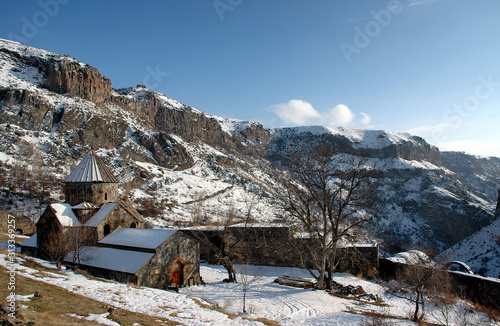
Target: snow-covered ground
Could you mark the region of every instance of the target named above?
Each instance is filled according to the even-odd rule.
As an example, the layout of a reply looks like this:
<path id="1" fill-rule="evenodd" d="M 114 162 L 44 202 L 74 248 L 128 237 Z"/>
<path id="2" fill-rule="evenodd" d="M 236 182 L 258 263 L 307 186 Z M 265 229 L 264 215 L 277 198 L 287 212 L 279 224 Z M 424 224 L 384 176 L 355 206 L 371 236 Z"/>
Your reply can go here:
<path id="1" fill-rule="evenodd" d="M 306 271 L 294 268 L 236 266 L 248 276 L 259 275 L 258 279 L 247 292 L 247 313 L 239 317 L 233 317 L 219 310 L 208 308 L 213 302 L 229 313 L 239 314 L 242 310 L 242 292 L 243 282 L 233 284 L 220 281 L 227 276 L 225 270 L 220 266 L 202 265 L 201 274 L 207 285 L 182 288 L 179 293 L 149 288 L 138 288 L 115 282 L 94 280 L 70 271 L 47 273 L 38 273 L 36 269 L 23 266 L 24 259 L 17 257 L 17 263 L 12 264 L 7 261 L 5 254 L 0 254 L 0 265 L 17 271 L 18 275 L 55 285 L 96 300 L 127 310 L 167 318 L 185 325 L 263 325 L 262 323 L 245 317 L 254 319 L 262 317 L 276 321 L 282 325 L 356 325 L 369 319 L 361 313 L 372 312 L 397 317 L 387 321 L 394 325 L 416 325 L 407 319 L 413 307 L 408 300 L 396 297 L 388 293 L 384 285 L 361 279 L 348 274 L 335 274 L 335 280 L 344 285 L 362 286 L 365 291 L 383 300 L 377 304 L 334 296 L 322 291 L 316 291 L 285 286 L 272 282 L 279 276 L 286 275 L 307 278 L 311 277 Z M 458 301 L 447 310 L 452 318 L 463 317 L 467 303 Z M 443 309 L 435 309 L 429 301 L 426 306 L 427 312 L 426 319 L 432 322 L 440 322 L 439 317 Z M 469 322 L 487 321 L 484 325 L 500 325 L 490 321 L 481 313 L 468 313 Z M 37 260 L 46 267 L 55 268 L 52 264 Z M 105 316 L 99 315 L 96 321 L 105 321 Z"/>

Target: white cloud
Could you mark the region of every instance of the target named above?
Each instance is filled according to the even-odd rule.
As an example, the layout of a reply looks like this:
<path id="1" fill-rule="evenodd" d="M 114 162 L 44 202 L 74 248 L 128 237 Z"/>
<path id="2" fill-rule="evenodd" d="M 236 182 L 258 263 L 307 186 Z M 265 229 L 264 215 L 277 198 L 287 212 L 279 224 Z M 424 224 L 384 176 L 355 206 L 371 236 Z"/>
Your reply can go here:
<path id="1" fill-rule="evenodd" d="M 361 116 L 362 116 L 360 120 L 362 124 L 366 126 L 369 125 L 372 119 L 369 115 L 363 112 L 360 112 Z"/>
<path id="2" fill-rule="evenodd" d="M 470 154 L 484 156 L 495 156 L 500 157 L 500 143 L 490 143 L 473 140 L 467 140 L 463 141 L 451 141 L 435 144 L 442 151 L 462 151 Z"/>
<path id="3" fill-rule="evenodd" d="M 347 106 L 343 104 L 339 104 L 333 108 L 325 114 L 325 118 L 327 119 L 329 125 L 334 126 L 340 125 L 341 126 L 349 125 L 354 119 L 355 115 Z"/>
<path id="4" fill-rule="evenodd" d="M 272 106 L 271 108 L 278 116 L 282 121 L 288 124 L 307 125 L 321 118 L 321 114 L 317 111 L 314 108 L 311 104 L 305 101 L 292 99 L 287 103 L 280 103 Z"/>
<path id="5" fill-rule="evenodd" d="M 306 101 L 293 99 L 286 103 L 281 103 L 271 106 L 271 110 L 287 125 L 317 125 L 340 126 L 345 126 L 351 124 L 355 117 L 355 115 L 345 104 L 340 104 L 325 112 L 321 113 L 316 110 L 310 103 Z"/>

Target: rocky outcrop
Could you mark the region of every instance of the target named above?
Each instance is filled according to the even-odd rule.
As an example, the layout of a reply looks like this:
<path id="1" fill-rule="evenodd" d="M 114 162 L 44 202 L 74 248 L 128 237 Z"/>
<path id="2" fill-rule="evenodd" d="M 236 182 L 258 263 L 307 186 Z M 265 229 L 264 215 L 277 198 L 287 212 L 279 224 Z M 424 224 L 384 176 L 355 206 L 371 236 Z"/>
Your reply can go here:
<path id="1" fill-rule="evenodd" d="M 261 200 L 266 206 L 259 214 L 269 215 L 277 210 L 275 203 L 266 199 L 281 191 L 272 162 L 277 162 L 301 146 L 314 146 L 326 142 L 334 143 L 339 152 L 356 155 L 376 164 L 378 169 L 373 192 L 381 207 L 370 230 L 377 234 L 391 246 L 399 244 L 403 247 L 415 243 L 441 248 L 451 245 L 492 220 L 500 181 L 500 159 L 482 159 L 458 153 L 442 153 L 419 137 L 382 131 L 369 131 L 319 127 L 302 129 L 312 132 L 270 131 L 259 124 L 211 116 L 142 86 L 120 90 L 112 90 L 110 81 L 93 68 L 70 58 L 18 45 L 3 45 L 0 40 L 1 72 L 5 77 L 0 88 L 0 151 L 12 162 L 40 162 L 39 166 L 51 166 L 58 177 L 65 174 L 64 167 L 80 157 L 85 150 L 91 147 L 102 152 L 112 164 L 112 168 L 128 190 L 140 187 L 151 194 L 155 200 L 167 202 L 171 196 L 165 194 L 165 188 L 173 192 L 182 189 L 182 196 L 195 198 L 198 191 L 202 195 L 204 185 L 190 184 L 207 177 L 207 182 L 219 183 L 216 192 L 229 187 L 251 189 L 262 196 Z M 191 214 L 188 207 L 176 206 L 189 200 L 176 200 L 167 207 L 179 209 L 185 218 Z M 177 170 L 185 170 L 194 167 L 191 171 L 178 172 L 185 179 L 175 177 Z M 24 177 L 10 178 L 23 185 Z M 171 216 L 178 213 L 172 209 Z"/>
<path id="2" fill-rule="evenodd" d="M 279 159 L 279 156 L 287 152 L 287 149 L 292 149 L 296 147 L 296 144 L 305 144 L 318 145 L 324 143 L 329 143 L 334 144 L 339 153 L 347 153 L 358 156 L 384 159 L 389 158 L 400 158 L 410 161 L 417 161 L 428 162 L 438 166 L 443 166 L 443 161 L 437 147 L 432 146 L 425 142 L 422 138 L 413 136 L 411 141 L 401 141 L 397 143 L 393 143 L 387 142 L 387 146 L 363 147 L 357 146 L 357 144 L 343 135 L 327 133 L 316 134 L 309 132 L 297 132 L 294 128 L 286 129 L 280 131 L 279 135 L 273 138 L 268 145 L 267 150 L 267 154 L 274 159 Z M 385 132 L 381 132 L 377 138 L 382 138 L 386 137 Z"/>
<path id="3" fill-rule="evenodd" d="M 472 191 L 477 194 L 487 194 L 487 199 L 493 203 L 497 203 L 497 193 L 500 183 L 500 158 L 494 157 L 481 157 L 468 154 L 461 152 L 442 152 L 441 154 L 446 168 L 456 173 L 458 179 Z"/>
<path id="4" fill-rule="evenodd" d="M 51 91 L 73 97 L 77 96 L 97 103 L 101 103 L 110 98 L 112 90 L 111 80 L 101 75 L 97 69 L 88 65 L 84 65 L 74 60 L 64 59 L 59 61 L 53 60 L 47 61 L 45 71 L 46 79 L 42 85 Z"/>
<path id="5" fill-rule="evenodd" d="M 45 130 L 48 131 L 52 126 L 52 116 L 55 111 L 53 106 L 42 98 L 36 93 L 26 90 L 9 87 L 9 88 L 0 89 L 0 123 L 7 123 L 19 125 L 26 129 L 37 131 Z M 10 114 L 3 114 L 7 106 L 10 108 Z"/>
<path id="6" fill-rule="evenodd" d="M 158 93 L 145 89 L 141 84 L 135 88 L 123 89 L 117 91 L 117 95 L 112 97 L 111 102 L 121 107 L 148 124 L 152 128 L 158 132 L 180 136 L 185 140 L 191 142 L 202 142 L 217 148 L 222 148 L 228 150 L 235 150 L 249 154 L 256 154 L 262 157 L 264 155 L 266 147 L 271 138 L 271 134 L 260 124 L 253 124 L 233 134 L 228 133 L 223 130 L 220 123 L 214 117 L 208 116 L 199 111 L 188 106 L 175 107 L 161 100 Z M 126 96 L 131 94 L 135 96 Z"/>

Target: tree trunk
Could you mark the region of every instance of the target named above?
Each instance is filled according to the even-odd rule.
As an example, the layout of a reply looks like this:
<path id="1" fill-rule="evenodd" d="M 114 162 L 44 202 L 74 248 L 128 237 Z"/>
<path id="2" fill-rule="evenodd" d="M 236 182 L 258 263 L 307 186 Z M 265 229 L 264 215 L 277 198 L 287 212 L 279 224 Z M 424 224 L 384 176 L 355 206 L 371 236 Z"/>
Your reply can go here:
<path id="1" fill-rule="evenodd" d="M 318 267 L 320 267 L 318 270 L 319 274 L 318 281 L 318 289 L 325 289 L 325 279 L 326 261 L 326 256 L 322 258 L 321 265 Z"/>
<path id="2" fill-rule="evenodd" d="M 223 267 L 227 270 L 228 274 L 228 282 L 233 283 L 237 283 L 236 275 L 236 271 L 233 266 L 231 262 L 227 259 L 223 259 L 222 262 Z"/>
<path id="3" fill-rule="evenodd" d="M 246 289 L 244 289 L 243 292 L 243 313 L 246 313 Z"/>

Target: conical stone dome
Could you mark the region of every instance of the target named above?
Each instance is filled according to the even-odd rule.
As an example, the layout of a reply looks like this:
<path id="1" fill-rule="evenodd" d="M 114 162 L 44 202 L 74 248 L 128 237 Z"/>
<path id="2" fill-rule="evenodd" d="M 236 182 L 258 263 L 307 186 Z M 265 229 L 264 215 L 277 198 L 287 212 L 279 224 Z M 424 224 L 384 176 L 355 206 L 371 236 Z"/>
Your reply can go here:
<path id="1" fill-rule="evenodd" d="M 64 181 L 64 185 L 65 201 L 73 206 L 84 202 L 88 202 L 99 207 L 103 204 L 109 202 L 117 202 L 118 190 L 118 180 L 100 157 L 94 151 L 89 151 L 67 178 Z"/>
<path id="2" fill-rule="evenodd" d="M 94 151 L 89 151 L 85 157 L 81 161 L 72 172 L 63 182 L 97 182 L 114 183 L 118 183 L 118 181 L 111 171 L 105 164 L 101 158 L 94 153 Z"/>

